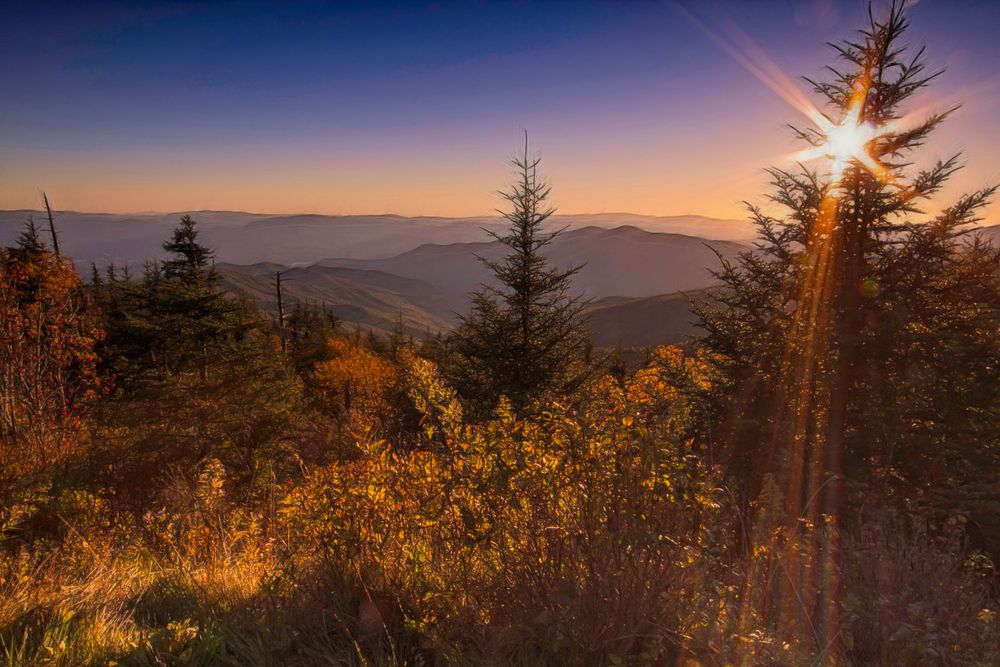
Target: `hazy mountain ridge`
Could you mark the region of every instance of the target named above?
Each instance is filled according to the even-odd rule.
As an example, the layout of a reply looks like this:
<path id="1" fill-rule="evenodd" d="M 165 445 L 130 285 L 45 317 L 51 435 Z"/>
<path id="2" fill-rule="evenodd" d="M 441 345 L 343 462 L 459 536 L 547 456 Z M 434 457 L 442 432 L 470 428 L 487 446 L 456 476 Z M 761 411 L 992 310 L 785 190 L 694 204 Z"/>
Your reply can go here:
<path id="1" fill-rule="evenodd" d="M 987 240 L 989 240 L 994 246 L 1000 246 L 1000 224 L 983 227 L 979 230 Z"/>
<path id="2" fill-rule="evenodd" d="M 302 300 L 325 305 L 347 324 L 388 332 L 400 321 L 411 334 L 419 336 L 450 330 L 468 306 L 468 294 L 492 278 L 476 255 L 498 260 L 504 251 L 483 228 L 500 231 L 506 225 L 501 217 L 450 218 L 433 216 L 408 217 L 391 214 L 347 216 L 266 214 L 220 211 L 192 211 L 206 243 L 216 250 L 217 266 L 227 290 L 244 293 L 268 312 L 276 311 L 273 272 L 283 270 L 287 304 Z M 648 216 L 626 213 L 553 215 L 546 227 L 551 230 L 565 229 L 546 251 L 553 265 L 566 268 L 583 264 L 573 283 L 585 298 L 640 299 L 708 286 L 712 280 L 707 268 L 718 263 L 713 248 L 727 258 L 749 246 L 732 239 L 752 237 L 752 227 L 743 222 L 695 216 Z M 129 264 L 135 273 L 146 258 L 163 257 L 162 242 L 170 235 L 182 213 L 103 214 L 64 211 L 55 214 L 62 250 L 85 272 L 91 262 Z M 650 307 L 640 302 L 635 305 L 618 304 L 604 313 L 606 304 L 596 303 L 588 310 L 594 315 L 600 344 L 636 344 L 640 340 L 662 339 L 648 330 L 629 336 L 624 327 L 611 325 L 611 318 L 640 322 L 634 311 Z M 31 215 L 47 240 L 46 218 L 41 211 L 0 211 L 0 244 L 11 244 L 22 231 L 25 220 Z M 677 309 L 666 299 L 664 307 L 672 313 Z"/>
<path id="3" fill-rule="evenodd" d="M 277 299 L 274 284 L 274 273 L 283 270 L 283 298 L 289 311 L 295 302 L 306 302 L 324 306 L 346 323 L 383 332 L 391 331 L 399 321 L 411 335 L 421 336 L 451 329 L 450 321 L 435 314 L 441 310 L 435 303 L 434 289 L 419 282 L 377 272 L 316 266 L 288 268 L 268 262 L 248 266 L 220 264 L 216 267 L 227 290 L 244 294 L 264 310 L 273 313 L 277 313 Z"/>
<path id="4" fill-rule="evenodd" d="M 393 214 L 336 216 L 312 214 L 282 215 L 219 211 L 194 211 L 190 214 L 199 222 L 203 241 L 216 250 L 218 261 L 242 264 L 271 261 L 286 265 L 311 264 L 330 257 L 357 259 L 382 259 L 392 257 L 426 244 L 467 243 L 490 240 L 486 229 L 500 230 L 505 224 L 499 216 L 479 216 L 452 218 L 427 216 L 407 217 Z M 145 259 L 162 255 L 161 245 L 183 213 L 151 213 L 117 214 L 60 211 L 55 214 L 63 252 L 81 262 L 141 264 Z M 554 215 L 548 224 L 551 229 L 566 228 L 570 230 L 591 226 L 610 228 L 628 224 L 655 232 L 683 233 L 720 240 L 748 240 L 754 232 L 747 222 L 714 219 L 701 216 L 647 216 L 624 213 Z M 33 216 L 39 227 L 44 227 L 45 212 L 25 210 L 0 211 L 0 245 L 11 244 L 20 233 L 28 216 Z"/>
<path id="5" fill-rule="evenodd" d="M 456 325 L 459 308 L 465 306 L 466 294 L 443 295 L 427 283 L 379 272 L 316 265 L 292 269 L 268 263 L 247 266 L 223 264 L 217 266 L 226 289 L 245 294 L 264 310 L 272 314 L 277 311 L 273 272 L 283 270 L 283 289 L 288 309 L 296 301 L 323 305 L 349 326 L 386 334 L 400 324 L 409 333 L 417 338 L 450 331 Z M 595 345 L 602 347 L 643 347 L 684 342 L 696 333 L 693 316 L 688 299 L 704 293 L 701 289 L 690 292 L 640 297 L 608 297 L 595 301 L 586 308 L 585 315 Z"/>
<path id="6" fill-rule="evenodd" d="M 692 310 L 690 300 L 705 297 L 704 289 L 688 292 L 667 294 L 636 298 L 609 297 L 593 303 L 587 312 L 588 324 L 593 342 L 597 347 L 649 347 L 665 344 L 682 343 L 697 335 L 699 330 L 695 327 L 696 317 Z"/>
<path id="7" fill-rule="evenodd" d="M 310 214 L 282 215 L 221 211 L 193 211 L 207 243 L 217 250 L 218 268 L 228 290 L 245 293 L 266 311 L 276 311 L 272 274 L 283 269 L 288 304 L 297 300 L 324 304 L 346 323 L 385 332 L 400 322 L 416 337 L 451 329 L 468 306 L 468 294 L 490 280 L 490 273 L 477 258 L 500 259 L 503 250 L 483 229 L 502 230 L 504 223 L 500 217 L 449 218 L 433 216 L 407 217 L 393 214 L 342 216 Z M 689 305 L 681 292 L 698 291 L 713 284 L 709 268 L 718 265 L 717 251 L 726 259 L 747 248 L 754 231 L 750 223 L 693 216 L 648 216 L 626 213 L 554 215 L 547 226 L 550 230 L 565 229 L 547 250 L 551 263 L 557 267 L 583 266 L 573 281 L 580 295 L 595 300 L 588 309 L 592 334 L 598 346 L 641 346 L 681 341 L 694 332 Z M 182 213 L 117 214 L 58 212 L 56 220 L 63 250 L 83 269 L 91 262 L 140 265 L 145 258 L 162 257 L 162 241 L 168 237 Z M 13 243 L 31 214 L 47 240 L 46 220 L 43 211 L 0 211 L 0 245 Z M 979 228 L 986 238 L 1000 243 L 1000 224 Z"/>

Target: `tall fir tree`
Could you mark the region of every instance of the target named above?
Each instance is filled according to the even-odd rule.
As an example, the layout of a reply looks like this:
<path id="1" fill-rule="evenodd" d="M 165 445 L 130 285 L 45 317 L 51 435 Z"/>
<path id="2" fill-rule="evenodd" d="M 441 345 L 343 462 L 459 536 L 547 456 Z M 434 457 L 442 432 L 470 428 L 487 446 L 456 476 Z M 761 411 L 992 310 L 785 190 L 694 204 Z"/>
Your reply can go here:
<path id="1" fill-rule="evenodd" d="M 162 264 L 161 270 L 147 272 L 146 284 L 157 303 L 162 346 L 158 351 L 165 368 L 169 373 L 183 372 L 193 364 L 197 369 L 201 384 L 208 382 L 209 364 L 209 348 L 229 338 L 241 336 L 250 325 L 232 317 L 236 308 L 219 286 L 220 278 L 214 269 L 214 253 L 198 241 L 199 233 L 195 223 L 189 215 L 184 215 L 168 241 L 164 242 L 163 247 L 170 255 Z"/>
<path id="2" fill-rule="evenodd" d="M 773 202 L 786 213 L 771 215 L 750 207 L 761 237 L 756 247 L 716 273 L 725 287 L 697 307 L 707 346 L 726 379 L 714 392 L 721 424 L 712 443 L 722 456 L 748 516 L 756 517 L 757 532 L 744 536 L 754 552 L 771 553 L 780 534 L 786 545 L 787 580 L 765 585 L 751 575 L 751 597 L 764 606 L 763 616 L 798 637 L 814 636 L 820 653 L 833 649 L 839 628 L 837 582 L 840 531 L 867 507 L 892 507 L 899 513 L 936 507 L 961 514 L 980 530 L 981 544 L 996 553 L 1000 542 L 999 488 L 1000 360 L 1000 254 L 969 229 L 994 193 L 993 187 L 968 194 L 935 216 L 921 216 L 921 202 L 931 199 L 959 167 L 957 155 L 920 171 L 911 169 L 912 154 L 953 110 L 941 111 L 911 125 L 903 120 L 903 104 L 940 74 L 926 71 L 922 49 L 911 55 L 900 41 L 907 27 L 903 3 L 896 2 L 885 20 L 873 19 L 857 40 L 834 46 L 845 66 L 831 69 L 831 82 L 810 82 L 829 107 L 816 129 L 796 130 L 816 154 L 832 161 L 832 172 L 772 169 Z"/>
<path id="3" fill-rule="evenodd" d="M 541 158 L 530 158 L 526 134 L 524 153 L 511 161 L 518 179 L 500 195 L 510 204 L 510 209 L 498 211 L 510 224 L 505 232 L 488 232 L 509 251 L 500 262 L 480 258 L 493 274 L 494 282 L 473 293 L 471 311 L 464 316 L 454 340 L 455 359 L 448 374 L 475 414 L 486 415 L 495 407 L 501 396 L 506 396 L 517 411 L 526 412 L 536 398 L 569 390 L 585 376 L 590 341 L 583 322 L 584 301 L 570 294 L 571 278 L 581 267 L 562 269 L 551 267 L 542 252 L 561 232 L 545 232 L 542 227 L 555 211 L 547 202 L 551 188 L 536 173 Z"/>

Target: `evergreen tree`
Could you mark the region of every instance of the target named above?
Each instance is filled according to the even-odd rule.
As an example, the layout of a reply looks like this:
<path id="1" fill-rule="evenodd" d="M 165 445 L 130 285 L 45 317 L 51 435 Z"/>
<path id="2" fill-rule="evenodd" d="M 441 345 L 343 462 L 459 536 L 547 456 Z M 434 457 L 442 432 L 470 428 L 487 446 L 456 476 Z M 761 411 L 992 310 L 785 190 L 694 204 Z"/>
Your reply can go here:
<path id="1" fill-rule="evenodd" d="M 569 295 L 571 278 L 581 267 L 559 269 L 550 267 L 542 252 L 560 232 L 543 232 L 543 225 L 555 210 L 546 203 L 551 189 L 537 174 L 539 158 L 529 158 L 527 136 L 523 155 L 511 160 L 519 179 L 500 195 L 511 205 L 509 210 L 499 211 L 510 224 L 505 233 L 488 232 L 509 251 L 501 261 L 481 260 L 493 273 L 495 284 L 484 286 L 472 296 L 472 309 L 464 318 L 454 340 L 455 359 L 450 372 L 451 379 L 474 412 L 483 415 L 492 410 L 501 396 L 506 396 L 517 411 L 526 411 L 535 398 L 572 389 L 583 377 L 590 344 L 582 319 L 583 301 Z"/>
<path id="2" fill-rule="evenodd" d="M 214 252 L 198 242 L 198 232 L 195 221 L 186 214 L 181 217 L 179 226 L 173 231 L 171 238 L 163 243 L 163 248 L 173 256 L 163 264 L 164 275 L 169 279 L 179 279 L 191 283 L 206 282 L 213 283 L 218 281 L 218 277 L 210 263 L 214 260 Z"/>
<path id="3" fill-rule="evenodd" d="M 299 394 L 298 385 L 285 369 L 269 325 L 247 299 L 231 297 L 222 290 L 219 276 L 211 265 L 212 251 L 199 243 L 196 223 L 187 215 L 163 247 L 172 254 L 162 263 L 147 263 L 141 282 L 124 278 L 106 283 L 103 308 L 109 334 L 104 355 L 120 383 L 119 403 L 111 407 L 114 419 L 123 419 L 129 426 L 140 431 L 142 466 L 155 465 L 161 460 L 198 462 L 208 456 L 219 458 L 243 480 L 251 482 L 258 478 L 264 465 L 276 464 L 273 448 L 291 419 Z"/>
<path id="4" fill-rule="evenodd" d="M 318 392 L 314 377 L 314 372 L 317 364 L 331 360 L 335 355 L 328 342 L 339 333 L 339 322 L 335 315 L 324 306 L 296 301 L 288 315 L 286 325 L 290 335 L 289 353 L 292 367 L 303 382 L 307 398 L 312 399 L 317 398 Z"/>
<path id="5" fill-rule="evenodd" d="M 33 217 L 29 216 L 21 233 L 18 238 L 16 247 L 17 251 L 23 255 L 28 254 L 41 252 L 45 247 L 39 238 L 37 226 L 35 225 Z"/>
<path id="6" fill-rule="evenodd" d="M 910 57 L 900 40 L 907 26 L 902 3 L 895 3 L 884 21 L 873 19 L 859 40 L 835 47 L 846 67 L 832 69 L 833 81 L 812 83 L 828 103 L 829 115 L 819 128 L 797 131 L 820 154 L 834 161 L 833 173 L 772 169 L 773 201 L 786 211 L 781 217 L 750 207 L 761 237 L 757 247 L 716 273 L 725 287 L 698 308 L 706 343 L 725 379 L 713 394 L 722 423 L 711 443 L 723 457 L 746 510 L 760 512 L 758 539 L 773 539 L 777 527 L 806 553 L 788 560 L 790 592 L 775 594 L 777 614 L 790 619 L 789 606 L 815 614 L 808 622 L 821 646 L 836 632 L 838 531 L 844 525 L 845 503 L 856 509 L 893 502 L 900 513 L 950 500 L 949 512 L 958 512 L 984 531 L 995 530 L 985 542 L 996 554 L 1000 541 L 999 487 L 1000 368 L 1000 254 L 968 229 L 995 191 L 993 187 L 974 192 L 930 219 L 921 218 L 921 201 L 932 197 L 958 168 L 958 156 L 912 174 L 911 154 L 952 111 L 937 113 L 908 128 L 901 122 L 903 104 L 938 75 L 926 72 L 922 49 Z M 824 539 L 812 541 L 802 531 L 824 525 Z M 762 513 L 780 497 L 780 514 L 767 519 Z M 837 144 L 844 136 L 859 143 L 850 151 Z M 791 634 L 807 636 L 806 624 Z"/>
<path id="7" fill-rule="evenodd" d="M 91 279 L 90 284 L 92 289 L 96 291 L 103 287 L 103 281 L 96 263 L 91 261 Z"/>
<path id="8" fill-rule="evenodd" d="M 208 382 L 209 364 L 209 348 L 228 339 L 242 336 L 252 324 L 231 316 L 235 314 L 234 305 L 219 286 L 220 279 L 212 263 L 214 252 L 199 243 L 196 225 L 189 215 L 183 215 L 172 236 L 162 247 L 171 255 L 158 271 L 148 270 L 146 276 L 150 294 L 154 300 L 160 334 L 155 349 L 163 368 L 168 373 L 181 373 L 196 367 L 201 384 Z"/>

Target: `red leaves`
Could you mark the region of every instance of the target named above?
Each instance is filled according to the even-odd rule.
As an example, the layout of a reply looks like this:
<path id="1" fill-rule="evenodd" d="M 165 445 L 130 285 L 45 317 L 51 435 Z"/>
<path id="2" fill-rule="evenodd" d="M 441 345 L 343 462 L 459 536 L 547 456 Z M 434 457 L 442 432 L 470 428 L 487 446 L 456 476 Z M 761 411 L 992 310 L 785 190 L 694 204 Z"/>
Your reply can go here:
<path id="1" fill-rule="evenodd" d="M 10 461 L 10 465 L 19 466 L 26 462 L 51 462 L 53 456 L 66 451 L 73 444 L 89 405 L 107 389 L 98 375 L 95 345 L 102 335 L 93 317 L 85 309 L 80 279 L 70 264 L 46 252 L 21 253 L 4 249 L 0 254 L 0 384 L 3 399 L 0 403 L 0 438 L 19 447 L 19 461 Z"/>

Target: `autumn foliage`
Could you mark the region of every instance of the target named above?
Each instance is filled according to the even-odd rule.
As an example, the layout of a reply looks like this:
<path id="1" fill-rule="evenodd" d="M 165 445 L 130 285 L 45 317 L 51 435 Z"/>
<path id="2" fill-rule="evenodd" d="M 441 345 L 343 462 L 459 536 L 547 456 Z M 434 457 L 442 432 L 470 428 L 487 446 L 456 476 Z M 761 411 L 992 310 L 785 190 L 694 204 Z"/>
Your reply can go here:
<path id="1" fill-rule="evenodd" d="M 377 353 L 356 336 L 336 336 L 328 339 L 327 344 L 329 359 L 316 363 L 311 374 L 312 387 L 319 398 L 322 409 L 331 414 L 353 439 L 369 442 L 399 434 L 406 415 L 405 395 L 398 363 L 394 359 Z"/>
<path id="2" fill-rule="evenodd" d="M 98 373 L 95 346 L 102 336 L 98 323 L 86 307 L 86 295 L 74 267 L 41 246 L 31 227 L 17 248 L 0 250 L 0 412 L 0 445 L 5 453 L 0 464 L 0 481 L 15 473 L 23 473 L 31 467 L 52 465 L 68 454 L 78 438 L 78 433 L 88 409 L 106 386 Z"/>

